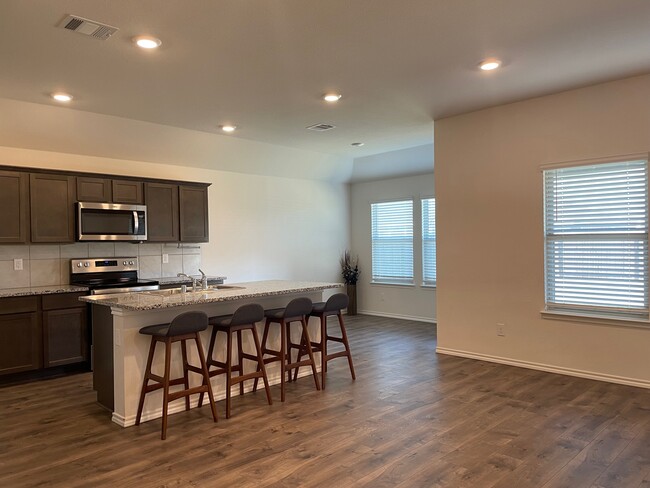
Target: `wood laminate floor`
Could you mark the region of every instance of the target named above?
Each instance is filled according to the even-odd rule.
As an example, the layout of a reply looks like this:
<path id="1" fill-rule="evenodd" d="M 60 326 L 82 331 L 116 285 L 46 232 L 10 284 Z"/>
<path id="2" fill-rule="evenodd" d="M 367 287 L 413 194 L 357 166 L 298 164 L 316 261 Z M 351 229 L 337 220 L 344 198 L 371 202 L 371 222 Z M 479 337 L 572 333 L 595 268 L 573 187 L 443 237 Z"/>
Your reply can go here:
<path id="1" fill-rule="evenodd" d="M 109 415 L 95 403 L 90 373 L 0 389 L 0 487 L 145 487 L 174 486 L 211 487 L 447 487 L 508 488 L 545 487 L 650 488 L 650 390 L 646 390 L 435 354 L 435 327 L 427 323 L 361 316 L 346 318 L 358 379 L 352 383 L 344 358 L 331 362 L 326 392 L 317 392 L 309 376 L 288 385 L 286 403 L 279 403 L 279 387 L 273 387 L 274 405 L 266 405 L 263 391 L 234 398 L 232 419 L 224 419 L 224 402 L 218 402 L 219 423 L 212 423 L 208 406 L 170 416 L 167 441 L 160 441 L 160 420 L 125 429 L 110 422 Z"/>

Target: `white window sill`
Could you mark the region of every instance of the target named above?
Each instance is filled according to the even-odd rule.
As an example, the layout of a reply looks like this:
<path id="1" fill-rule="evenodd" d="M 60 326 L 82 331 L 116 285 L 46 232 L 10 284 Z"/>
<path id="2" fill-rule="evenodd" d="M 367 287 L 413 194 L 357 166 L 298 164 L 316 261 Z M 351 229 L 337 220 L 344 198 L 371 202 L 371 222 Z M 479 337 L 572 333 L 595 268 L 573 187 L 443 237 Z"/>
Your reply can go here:
<path id="1" fill-rule="evenodd" d="M 437 285 L 435 284 L 428 284 L 422 283 L 421 286 L 423 288 L 436 289 L 437 287 Z"/>
<path id="2" fill-rule="evenodd" d="M 646 319 L 639 319 L 624 317 L 616 317 L 592 314 L 554 310 L 542 310 L 540 313 L 543 319 L 567 321 L 596 324 L 597 325 L 607 325 L 620 326 L 649 329 L 650 327 L 650 320 Z"/>
<path id="3" fill-rule="evenodd" d="M 402 287 L 407 287 L 414 288 L 416 284 L 412 283 L 397 282 L 375 281 L 371 281 L 370 284 L 373 285 Z"/>

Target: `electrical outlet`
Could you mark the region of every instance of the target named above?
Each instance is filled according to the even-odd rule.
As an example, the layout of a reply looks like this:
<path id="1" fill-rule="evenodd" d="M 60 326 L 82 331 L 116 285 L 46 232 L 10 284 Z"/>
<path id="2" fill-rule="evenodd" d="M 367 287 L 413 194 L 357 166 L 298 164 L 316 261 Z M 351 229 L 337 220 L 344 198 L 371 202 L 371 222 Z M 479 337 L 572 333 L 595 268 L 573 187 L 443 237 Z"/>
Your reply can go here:
<path id="1" fill-rule="evenodd" d="M 163 253 L 162 256 L 162 263 L 165 264 L 169 263 L 169 254 L 165 253 Z"/>
<path id="2" fill-rule="evenodd" d="M 21 258 L 16 258 L 18 259 L 14 259 L 14 270 L 17 271 L 23 270 L 23 259 Z"/>
<path id="3" fill-rule="evenodd" d="M 497 336 L 504 337 L 505 337 L 506 333 L 505 332 L 505 324 L 503 323 L 497 323 L 496 326 L 496 332 Z"/>

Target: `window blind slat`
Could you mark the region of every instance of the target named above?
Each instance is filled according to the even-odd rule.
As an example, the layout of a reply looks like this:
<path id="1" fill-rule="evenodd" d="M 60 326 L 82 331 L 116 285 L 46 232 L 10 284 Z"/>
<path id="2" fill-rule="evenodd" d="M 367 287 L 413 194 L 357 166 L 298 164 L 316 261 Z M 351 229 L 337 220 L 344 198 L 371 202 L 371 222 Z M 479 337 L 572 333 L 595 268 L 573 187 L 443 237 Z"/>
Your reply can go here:
<path id="1" fill-rule="evenodd" d="M 648 316 L 648 179 L 647 160 L 633 161 L 556 169 L 544 171 L 545 193 L 545 284 L 547 308 L 586 310 L 619 315 Z"/>

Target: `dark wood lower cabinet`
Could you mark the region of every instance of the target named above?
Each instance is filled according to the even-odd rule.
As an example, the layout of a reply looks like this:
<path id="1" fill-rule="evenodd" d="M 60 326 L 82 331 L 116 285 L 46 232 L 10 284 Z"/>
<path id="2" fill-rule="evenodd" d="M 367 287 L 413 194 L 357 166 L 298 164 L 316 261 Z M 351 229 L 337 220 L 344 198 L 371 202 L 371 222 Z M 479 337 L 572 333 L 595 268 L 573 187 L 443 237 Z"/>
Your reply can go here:
<path id="1" fill-rule="evenodd" d="M 75 308 L 77 309 L 43 311 L 43 331 L 44 367 L 53 367 L 86 361 L 88 357 L 87 322 L 87 312 L 85 308 Z"/>
<path id="2" fill-rule="evenodd" d="M 14 314 L 0 315 L 0 375 L 36 370 L 42 368 L 42 336 L 38 312 L 29 312 Z"/>
<path id="3" fill-rule="evenodd" d="M 89 356 L 88 314 L 86 305 L 77 298 L 85 293 L 65 293 L 50 295 L 0 298 L 0 375 L 5 375 L 86 362 Z"/>

